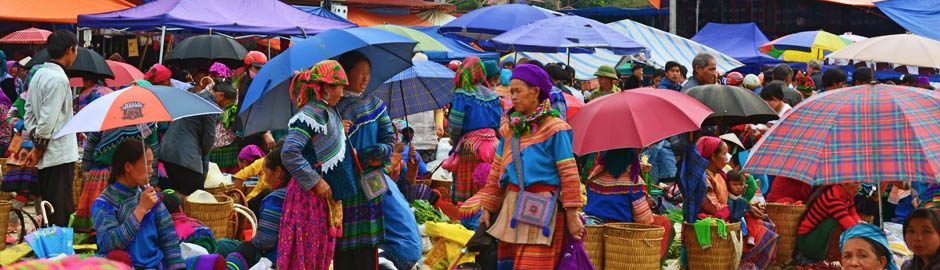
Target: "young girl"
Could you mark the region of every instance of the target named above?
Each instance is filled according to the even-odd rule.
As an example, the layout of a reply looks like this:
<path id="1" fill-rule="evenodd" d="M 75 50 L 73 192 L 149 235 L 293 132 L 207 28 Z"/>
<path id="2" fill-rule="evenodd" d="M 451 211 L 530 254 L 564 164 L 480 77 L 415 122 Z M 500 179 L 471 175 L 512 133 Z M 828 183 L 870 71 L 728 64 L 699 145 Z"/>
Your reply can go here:
<path id="1" fill-rule="evenodd" d="M 745 223 L 747 234 L 746 241 L 742 251 L 742 261 L 740 269 L 766 269 L 776 253 L 777 243 L 779 236 L 775 231 L 775 226 L 771 223 L 763 220 L 766 216 L 762 207 L 756 205 L 752 207 L 750 203 L 753 198 L 754 193 L 747 194 L 745 191 L 747 187 L 745 183 L 746 176 L 738 171 L 732 171 L 727 174 L 727 185 L 729 194 L 728 205 L 730 214 L 728 220 L 732 222 L 739 222 L 743 219 Z"/>
<path id="2" fill-rule="evenodd" d="M 905 270 L 933 270 L 940 269 L 940 237 L 940 214 L 931 209 L 925 208 L 919 208 L 913 212 L 903 225 L 904 230 L 903 234 L 906 243 L 914 255 L 912 259 L 905 262 L 900 269 Z"/>
<path id="3" fill-rule="evenodd" d="M 16 192 L 16 197 L 14 202 L 14 208 L 22 208 L 32 195 L 32 191 L 38 189 L 38 172 L 36 167 L 27 167 L 23 165 L 27 155 L 33 147 L 32 141 L 23 141 L 19 150 L 16 154 L 9 157 L 7 162 L 3 179 L 0 189 L 4 192 Z"/>
<path id="4" fill-rule="evenodd" d="M 284 202 L 287 192 L 287 185 L 290 180 L 290 173 L 283 163 L 279 154 L 283 148 L 282 142 L 272 150 L 273 154 L 263 159 L 263 170 L 273 191 L 266 195 L 262 200 L 258 217 L 258 233 L 249 241 L 242 243 L 235 252 L 228 255 L 227 260 L 241 269 L 245 269 L 249 266 L 256 264 L 262 256 L 277 264 L 279 228 L 284 208 Z"/>

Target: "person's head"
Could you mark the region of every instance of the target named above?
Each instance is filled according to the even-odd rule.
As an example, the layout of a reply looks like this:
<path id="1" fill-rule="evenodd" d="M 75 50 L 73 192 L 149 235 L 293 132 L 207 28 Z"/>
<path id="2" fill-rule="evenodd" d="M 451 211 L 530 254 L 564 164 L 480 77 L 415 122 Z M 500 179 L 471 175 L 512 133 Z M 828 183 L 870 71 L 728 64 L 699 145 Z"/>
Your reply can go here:
<path id="1" fill-rule="evenodd" d="M 529 64 L 524 64 L 516 67 L 513 71 L 510 86 L 510 94 L 514 111 L 527 115 L 535 111 L 541 102 L 547 99 L 552 87 L 551 81 L 547 73 L 541 68 L 537 66 Z"/>
<path id="2" fill-rule="evenodd" d="M 534 65 L 539 67 L 543 69 L 545 69 L 545 64 L 540 61 L 536 60 L 530 60 L 526 63 L 529 64 Z"/>
<path id="3" fill-rule="evenodd" d="M 858 224 L 843 232 L 840 238 L 841 257 L 840 262 L 843 269 L 860 270 L 898 270 L 897 266 L 893 262 L 893 255 L 889 252 L 887 238 L 882 229 L 876 226 L 868 224 Z"/>
<path id="4" fill-rule="evenodd" d="M 504 58 L 500 64 L 504 70 L 505 69 L 512 70 L 515 66 L 515 60 L 512 56 L 508 56 Z"/>
<path id="5" fill-rule="evenodd" d="M 57 62 L 67 68 L 73 64 L 77 55 L 78 45 L 78 40 L 75 34 L 71 32 L 63 30 L 59 30 L 54 32 L 47 38 L 46 47 L 50 60 Z"/>
<path id="6" fill-rule="evenodd" d="M 602 65 L 598 69 L 593 75 L 597 77 L 600 88 L 603 91 L 610 91 L 615 84 L 619 80 L 619 76 L 616 71 L 612 66 Z"/>
<path id="7" fill-rule="evenodd" d="M 872 69 L 866 67 L 856 68 L 852 75 L 853 79 L 853 86 L 863 85 L 866 84 L 870 84 L 873 78 Z"/>
<path id="8" fill-rule="evenodd" d="M 550 64 L 545 68 L 554 84 L 559 84 L 557 83 L 566 84 L 570 83 L 571 78 L 570 78 L 568 73 L 565 69 L 565 67 L 560 64 Z"/>
<path id="9" fill-rule="evenodd" d="M 182 212 L 182 208 L 181 205 L 182 199 L 179 194 L 174 191 L 176 190 L 170 189 L 164 189 L 161 193 L 162 202 L 168 211 L 168 212 L 172 214 Z"/>
<path id="10" fill-rule="evenodd" d="M 727 144 L 718 137 L 710 136 L 705 136 L 698 139 L 696 146 L 701 156 L 705 158 L 709 161 L 708 169 L 715 172 L 720 170 L 726 166 L 730 160 L 729 155 L 729 148 Z"/>
<path id="11" fill-rule="evenodd" d="M 249 76 L 253 79 L 262 66 L 266 64 L 268 60 L 266 55 L 264 53 L 257 51 L 251 51 L 246 54 L 244 61 L 244 65 L 248 68 L 246 69 L 249 73 Z"/>
<path id="12" fill-rule="evenodd" d="M 929 78 L 926 76 L 919 76 L 917 79 L 917 87 L 925 89 L 933 90 L 933 87 L 931 86 Z"/>
<path id="13" fill-rule="evenodd" d="M 344 90 L 356 93 L 362 93 L 368 89 L 366 89 L 370 81 L 371 71 L 371 64 L 367 57 L 360 53 L 355 51 L 353 52 L 349 52 L 342 55 L 337 60 L 348 76 L 348 87 Z"/>
<path id="14" fill-rule="evenodd" d="M 144 79 L 150 82 L 151 84 L 156 85 L 170 86 L 171 84 L 170 80 L 172 76 L 172 72 L 165 66 L 161 64 L 154 64 L 147 72 Z"/>
<path id="15" fill-rule="evenodd" d="M 908 247 L 915 256 L 914 264 L 922 267 L 920 269 L 926 265 L 933 265 L 940 264 L 940 253 L 937 252 L 940 250 L 940 215 L 934 209 L 926 208 L 919 208 L 912 212 L 903 225 L 903 233 L 904 239 Z"/>
<path id="16" fill-rule="evenodd" d="M 243 147 L 240 151 L 238 155 L 238 163 L 240 168 L 246 167 L 255 161 L 265 156 L 265 154 L 262 149 L 258 146 L 251 143 L 250 145 Z"/>
<path id="17" fill-rule="evenodd" d="M 531 61 L 527 58 L 523 57 L 517 61 L 517 66 L 525 64 L 527 64 Z"/>
<path id="18" fill-rule="evenodd" d="M 652 77 L 652 85 L 654 86 L 658 86 L 663 78 L 666 77 L 666 71 L 661 69 L 656 69 Z"/>
<path id="19" fill-rule="evenodd" d="M 112 157 L 111 174 L 113 181 L 118 181 L 122 184 L 133 187 L 142 186 L 148 184 L 152 170 L 152 165 L 154 157 L 153 153 L 150 147 L 146 147 L 140 140 L 134 139 L 128 139 L 117 146 Z"/>
<path id="20" fill-rule="evenodd" d="M 309 102 L 322 102 L 329 106 L 335 105 L 343 95 L 344 91 L 349 84 L 349 80 L 343 67 L 336 60 L 324 60 L 315 65 L 311 68 L 295 75 L 289 88 L 291 99 L 298 108 L 303 106 Z"/>
<path id="21" fill-rule="evenodd" d="M 224 64 L 219 62 L 215 62 L 210 66 L 209 71 L 209 76 L 215 80 L 222 79 L 230 78 L 235 74 L 229 67 Z"/>
<path id="22" fill-rule="evenodd" d="M 637 149 L 629 148 L 620 148 L 601 152 L 599 155 L 598 163 L 603 165 L 605 170 L 612 176 L 615 178 L 620 178 L 625 173 L 629 172 L 632 175 L 627 175 L 628 179 L 636 180 L 639 174 L 640 168 L 640 161 Z"/>
<path id="23" fill-rule="evenodd" d="M 97 76 L 91 75 L 89 75 L 82 78 L 83 86 L 84 88 L 89 89 L 94 87 L 103 83 L 103 79 Z"/>
<path id="24" fill-rule="evenodd" d="M 766 86 L 767 85 L 774 80 L 773 77 L 773 70 L 771 69 L 764 71 L 759 75 L 762 82 L 762 87 Z"/>
<path id="25" fill-rule="evenodd" d="M 633 65 L 631 68 L 632 76 L 639 78 L 642 78 L 644 74 L 643 71 L 643 67 L 640 65 Z"/>
<path id="26" fill-rule="evenodd" d="M 237 91 L 230 81 L 221 79 L 215 81 L 212 85 L 212 93 L 215 97 L 218 104 L 223 108 L 231 104 L 235 103 L 237 96 Z"/>
<path id="27" fill-rule="evenodd" d="M 487 79 L 490 83 L 490 85 L 494 85 L 498 83 L 499 75 L 501 70 L 498 64 L 495 60 L 487 60 L 482 62 L 483 68 Z"/>
<path id="28" fill-rule="evenodd" d="M 768 105 L 776 111 L 779 111 L 782 106 L 783 106 L 784 92 L 783 92 L 785 87 L 784 83 L 779 81 L 774 81 L 767 85 L 760 91 L 760 95 L 763 100 L 768 103 Z"/>
<path id="29" fill-rule="evenodd" d="M 715 57 L 710 54 L 704 53 L 700 53 L 694 57 L 692 62 L 693 70 L 693 74 L 700 83 L 705 84 L 715 84 L 718 76 Z"/>
<path id="30" fill-rule="evenodd" d="M 757 75 L 751 74 L 749 74 L 745 76 L 743 81 L 742 86 L 752 91 L 762 86 L 760 79 Z"/>
<path id="31" fill-rule="evenodd" d="M 290 177 L 289 171 L 283 162 L 280 154 L 283 148 L 284 140 L 277 141 L 276 147 L 270 151 L 268 155 L 265 156 L 263 166 L 264 171 L 267 183 L 272 189 L 276 189 L 285 187 L 289 181 Z"/>
<path id="32" fill-rule="evenodd" d="M 847 194 L 849 194 L 853 196 L 857 194 L 861 188 L 861 184 L 859 183 L 853 182 L 850 182 L 846 183 L 838 184 L 845 190 Z"/>
<path id="33" fill-rule="evenodd" d="M 837 68 L 833 68 L 828 70 L 823 73 L 822 80 L 823 86 L 825 90 L 831 90 L 845 87 L 845 85 L 847 78 L 845 72 Z"/>
<path id="34" fill-rule="evenodd" d="M 915 75 L 908 74 L 904 75 L 900 82 L 900 85 L 905 86 L 912 87 L 916 87 L 917 83 L 917 76 Z"/>
<path id="35" fill-rule="evenodd" d="M 744 178 L 742 173 L 738 171 L 729 171 L 727 175 L 726 183 L 729 193 L 736 196 L 739 196 L 743 194 L 745 190 L 745 183 Z"/>
<path id="36" fill-rule="evenodd" d="M 738 72 L 731 72 L 727 74 L 726 79 L 726 84 L 728 85 L 737 86 L 741 86 L 743 83 L 744 79 L 744 75 Z"/>
<path id="37" fill-rule="evenodd" d="M 785 84 L 790 84 L 792 80 L 791 76 L 793 72 L 791 67 L 785 64 L 777 64 L 772 70 L 772 76 L 773 80 L 777 80 L 787 83 Z"/>
<path id="38" fill-rule="evenodd" d="M 807 62 L 807 74 L 811 75 L 816 72 L 822 71 L 822 69 L 820 61 L 815 59 L 811 59 L 811 60 Z"/>
<path id="39" fill-rule="evenodd" d="M 672 61 L 668 61 L 665 65 L 666 78 L 673 82 L 679 82 L 682 76 L 682 65 L 676 62 Z"/>
<path id="40" fill-rule="evenodd" d="M 683 83 L 686 81 L 687 77 L 688 71 L 687 67 L 683 65 L 679 65 L 680 72 L 679 73 L 679 80 L 675 82 L 681 83 Z"/>

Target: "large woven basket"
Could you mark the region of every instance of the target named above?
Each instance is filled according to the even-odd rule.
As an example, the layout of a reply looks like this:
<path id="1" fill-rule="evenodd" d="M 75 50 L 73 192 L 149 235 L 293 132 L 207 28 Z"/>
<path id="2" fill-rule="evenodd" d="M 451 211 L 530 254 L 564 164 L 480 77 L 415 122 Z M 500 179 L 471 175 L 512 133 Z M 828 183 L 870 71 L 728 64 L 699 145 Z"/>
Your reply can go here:
<path id="1" fill-rule="evenodd" d="M 234 186 L 233 184 L 228 184 L 230 185 L 222 185 L 215 187 L 208 188 L 210 187 L 205 188 L 203 189 L 207 192 L 214 195 L 224 195 L 227 191 L 231 190 Z"/>
<path id="2" fill-rule="evenodd" d="M 583 244 L 587 254 L 594 268 L 599 270 L 604 268 L 604 225 L 585 225 L 586 229 L 586 235 L 583 239 Z"/>
<path id="3" fill-rule="evenodd" d="M 732 240 L 732 234 L 736 234 L 741 240 L 741 229 L 739 223 L 730 223 L 726 224 L 726 229 L 728 234 L 727 238 L 720 238 L 717 231 L 717 226 L 713 223 L 710 229 L 711 239 L 712 244 L 709 248 L 703 249 L 697 238 L 693 224 L 687 223 L 683 223 L 682 234 L 686 248 L 689 266 L 688 269 L 738 269 L 739 265 L 739 260 L 736 265 L 735 257 L 740 255 L 741 252 L 735 248 L 735 244 Z"/>
<path id="4" fill-rule="evenodd" d="M 799 226 L 800 217 L 806 210 L 806 205 L 795 205 L 772 203 L 767 203 L 766 208 L 767 214 L 776 226 L 776 231 L 779 235 L 777 251 L 774 264 L 779 265 L 784 265 L 789 264 L 792 260 L 792 253 L 795 248 L 797 231 Z"/>
<path id="5" fill-rule="evenodd" d="M 233 238 L 233 232 L 230 231 L 232 216 L 234 210 L 232 198 L 222 195 L 216 195 L 215 197 L 218 203 L 194 203 L 184 199 L 183 206 L 184 212 L 190 217 L 198 220 L 208 227 L 213 233 L 215 238 Z"/>
<path id="6" fill-rule="evenodd" d="M 9 224 L 9 220 L 10 212 L 12 208 L 12 202 L 8 200 L 0 201 L 0 229 L 2 229 L 3 234 L 4 238 L 0 242 L 0 252 L 6 248 L 6 243 L 5 238 L 6 240 L 7 229 Z"/>
<path id="7" fill-rule="evenodd" d="M 665 230 L 659 226 L 634 223 L 609 223 L 604 225 L 604 269 L 656 270 L 661 269 L 661 256 L 660 252 Z"/>

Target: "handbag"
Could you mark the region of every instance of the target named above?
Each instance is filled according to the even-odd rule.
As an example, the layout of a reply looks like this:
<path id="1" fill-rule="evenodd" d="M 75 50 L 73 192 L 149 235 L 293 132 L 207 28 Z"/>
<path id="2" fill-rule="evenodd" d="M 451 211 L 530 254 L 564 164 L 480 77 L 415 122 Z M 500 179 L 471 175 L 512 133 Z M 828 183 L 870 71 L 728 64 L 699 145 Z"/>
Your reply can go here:
<path id="1" fill-rule="evenodd" d="M 525 191 L 525 182 L 521 163 L 522 162 L 519 143 L 519 139 L 514 136 L 511 140 L 514 163 L 520 189 L 516 204 L 515 210 L 510 223 L 512 229 L 516 227 L 517 221 L 536 226 L 543 227 L 543 236 L 550 236 L 551 232 L 550 223 L 552 219 L 553 215 L 556 211 L 559 190 L 556 190 L 551 197 Z"/>
<path id="2" fill-rule="evenodd" d="M 566 233 L 567 237 L 566 243 L 562 250 L 562 254 L 556 269 L 563 270 L 594 270 L 594 266 L 593 266 L 581 240 L 574 239 L 570 233 Z M 583 217 L 581 222 L 584 222 Z"/>
<path id="3" fill-rule="evenodd" d="M 386 182 L 384 173 L 382 169 L 375 169 L 368 172 L 364 172 L 364 168 L 359 159 L 356 149 L 350 144 L 352 156 L 354 160 L 356 171 L 360 174 L 359 183 L 367 199 L 371 200 L 387 192 L 389 188 Z M 349 141 L 348 137 L 346 141 Z"/>

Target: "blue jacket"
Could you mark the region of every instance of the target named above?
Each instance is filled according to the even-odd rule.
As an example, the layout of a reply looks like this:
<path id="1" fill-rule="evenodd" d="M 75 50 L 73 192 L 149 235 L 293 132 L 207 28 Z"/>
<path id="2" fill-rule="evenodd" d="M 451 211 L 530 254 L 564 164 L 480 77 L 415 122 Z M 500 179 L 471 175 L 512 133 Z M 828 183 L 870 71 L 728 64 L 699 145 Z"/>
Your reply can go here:
<path id="1" fill-rule="evenodd" d="M 682 85 L 677 83 L 672 82 L 672 81 L 667 78 L 663 78 L 660 82 L 660 83 L 657 87 L 657 89 L 667 89 L 671 90 L 680 91 L 682 90 Z"/>

